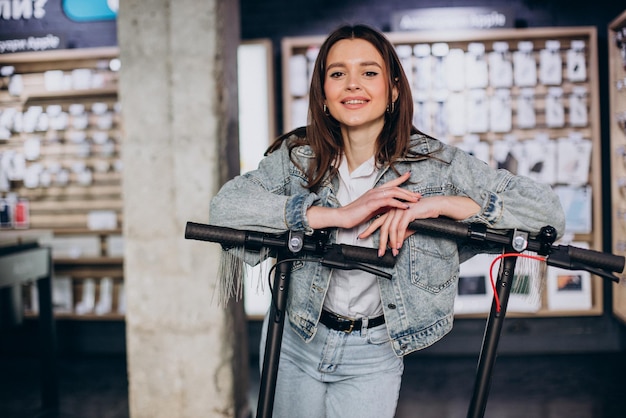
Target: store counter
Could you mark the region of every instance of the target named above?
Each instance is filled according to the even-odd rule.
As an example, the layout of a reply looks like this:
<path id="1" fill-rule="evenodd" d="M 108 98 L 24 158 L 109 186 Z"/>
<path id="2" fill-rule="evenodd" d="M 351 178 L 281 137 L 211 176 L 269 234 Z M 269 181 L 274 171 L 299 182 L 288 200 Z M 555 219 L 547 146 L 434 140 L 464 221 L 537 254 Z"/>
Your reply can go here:
<path id="1" fill-rule="evenodd" d="M 22 320 L 23 312 L 21 300 L 21 291 L 23 284 L 36 281 L 38 290 L 39 306 L 39 324 L 41 367 L 41 397 L 43 409 L 58 408 L 58 385 L 55 320 L 53 315 L 52 292 L 52 259 L 50 246 L 41 245 L 52 236 L 51 232 L 26 230 L 21 232 L 12 230 L 0 232 L 0 308 L 3 315 L 3 321 L 0 325 L 9 326 L 19 326 Z M 0 326 L 0 335 L 8 330 Z"/>

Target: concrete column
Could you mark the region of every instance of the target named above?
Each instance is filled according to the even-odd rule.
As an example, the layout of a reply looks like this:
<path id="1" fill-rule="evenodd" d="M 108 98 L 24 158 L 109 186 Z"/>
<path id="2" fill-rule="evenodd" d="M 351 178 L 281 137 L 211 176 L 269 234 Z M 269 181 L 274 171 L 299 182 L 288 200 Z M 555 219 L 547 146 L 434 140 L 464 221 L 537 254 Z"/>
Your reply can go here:
<path id="1" fill-rule="evenodd" d="M 122 154 L 124 167 L 123 189 L 124 209 L 126 316 L 130 411 L 133 418 L 233 417 L 246 415 L 247 365 L 245 335 L 241 303 L 223 308 L 214 296 L 220 248 L 218 244 L 183 239 L 186 221 L 207 222 L 210 199 L 225 179 L 237 171 L 237 110 L 236 49 L 239 42 L 239 3 L 228 0 L 125 0 L 120 2 L 118 34 L 122 67 L 120 74 L 120 98 L 124 123 Z"/>

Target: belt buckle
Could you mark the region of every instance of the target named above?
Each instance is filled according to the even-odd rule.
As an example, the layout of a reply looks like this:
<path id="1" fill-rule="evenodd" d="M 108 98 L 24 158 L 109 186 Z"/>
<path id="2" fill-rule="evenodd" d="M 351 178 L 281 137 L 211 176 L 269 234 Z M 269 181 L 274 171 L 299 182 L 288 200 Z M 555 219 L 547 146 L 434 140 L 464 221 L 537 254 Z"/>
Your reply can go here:
<path id="1" fill-rule="evenodd" d="M 350 325 L 348 329 L 343 331 L 344 332 L 347 334 L 351 333 L 354 329 L 355 323 L 357 321 L 353 320 L 348 320 Z"/>
<path id="2" fill-rule="evenodd" d="M 345 322 L 349 322 L 350 325 L 349 325 L 348 329 L 342 331 L 348 334 L 352 332 L 354 329 L 355 325 L 358 320 L 343 316 L 344 315 L 336 315 L 338 319 Z"/>

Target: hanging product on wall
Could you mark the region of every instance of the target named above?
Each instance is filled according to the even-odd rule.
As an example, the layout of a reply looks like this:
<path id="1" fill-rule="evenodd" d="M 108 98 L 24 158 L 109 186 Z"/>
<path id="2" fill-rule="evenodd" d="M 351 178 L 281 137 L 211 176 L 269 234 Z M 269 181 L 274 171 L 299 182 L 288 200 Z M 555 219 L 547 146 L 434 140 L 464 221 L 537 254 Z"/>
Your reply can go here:
<path id="1" fill-rule="evenodd" d="M 413 49 L 415 60 L 413 79 L 413 87 L 415 91 L 420 92 L 428 90 L 431 85 L 432 76 L 431 59 L 431 46 L 428 44 L 416 44 Z"/>
<path id="2" fill-rule="evenodd" d="M 536 59 L 533 53 L 534 47 L 532 41 L 522 41 L 518 43 L 517 50 L 513 53 L 514 73 L 514 81 L 516 86 L 523 87 L 529 87 L 537 85 L 537 66 Z"/>
<path id="3" fill-rule="evenodd" d="M 487 60 L 485 56 L 485 44 L 477 42 L 468 43 L 467 52 L 465 56 L 465 72 L 464 76 L 466 80 L 466 86 L 470 89 L 483 89 L 488 87 L 489 81 Z"/>
<path id="4" fill-rule="evenodd" d="M 517 127 L 521 129 L 532 129 L 536 127 L 535 100 L 535 90 L 531 88 L 523 88 L 519 90 L 519 95 L 517 99 L 517 110 L 516 114 L 517 118 Z"/>
<path id="5" fill-rule="evenodd" d="M 492 96 L 489 110 L 490 124 L 490 130 L 497 133 L 502 133 L 512 131 L 512 119 L 513 117 L 512 112 L 511 91 L 506 88 L 497 88 Z"/>
<path id="6" fill-rule="evenodd" d="M 550 128 L 562 128 L 565 124 L 565 110 L 563 100 L 563 89 L 560 87 L 549 87 L 545 100 L 545 116 L 546 126 Z"/>
<path id="7" fill-rule="evenodd" d="M 585 127 L 588 123 L 588 114 L 587 110 L 588 106 L 587 99 L 587 88 L 584 86 L 574 86 L 572 92 L 569 96 L 569 124 L 574 127 Z"/>
<path id="8" fill-rule="evenodd" d="M 466 84 L 465 51 L 459 48 L 453 48 L 448 50 L 447 56 L 441 58 L 445 61 L 445 85 L 448 90 L 452 92 L 464 91 Z"/>
<path id="9" fill-rule="evenodd" d="M 468 113 L 466 110 L 466 106 L 473 106 L 470 102 L 466 100 L 465 95 L 459 92 L 453 92 L 448 95 L 446 104 L 447 108 L 446 118 L 448 122 L 447 126 L 447 130 L 451 135 L 458 136 L 462 136 L 468 131 L 467 126 L 467 122 L 469 121 Z"/>
<path id="10" fill-rule="evenodd" d="M 570 48 L 567 52 L 567 79 L 572 82 L 584 82 L 587 77 L 585 47 L 585 42 L 581 40 L 573 40 Z"/>
<path id="11" fill-rule="evenodd" d="M 509 88 L 513 86 L 513 65 L 508 42 L 499 41 L 493 43 L 493 50 L 489 54 L 489 72 L 489 84 L 495 88 Z"/>
<path id="12" fill-rule="evenodd" d="M 547 85 L 562 85 L 562 60 L 560 52 L 561 46 L 559 40 L 548 40 L 544 49 L 540 50 L 539 65 L 539 79 L 542 84 Z"/>
<path id="13" fill-rule="evenodd" d="M 538 133 L 535 138 L 524 141 L 525 154 L 528 159 L 528 170 L 519 174 L 529 177 L 537 181 L 549 184 L 556 184 L 558 175 L 557 160 L 557 143 L 549 138 L 547 134 L 543 133 Z"/>

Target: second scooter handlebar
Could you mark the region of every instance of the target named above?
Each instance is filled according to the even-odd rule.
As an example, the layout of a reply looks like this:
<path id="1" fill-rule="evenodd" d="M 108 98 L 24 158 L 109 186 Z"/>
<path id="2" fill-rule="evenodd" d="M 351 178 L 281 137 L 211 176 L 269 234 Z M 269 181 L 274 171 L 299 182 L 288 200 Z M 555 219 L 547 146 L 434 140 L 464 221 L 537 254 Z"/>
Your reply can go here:
<path id="1" fill-rule="evenodd" d="M 526 249 L 533 251 L 545 256 L 547 264 L 571 270 L 588 267 L 601 269 L 607 271 L 621 273 L 624 269 L 626 257 L 603 252 L 566 245 L 552 245 L 540 237 L 528 237 Z M 409 224 L 409 228 L 419 232 L 443 236 L 459 240 L 471 240 L 503 244 L 512 244 L 512 230 L 492 230 L 480 224 L 466 224 L 449 219 L 441 218 L 415 220 Z M 547 225 L 548 233 L 553 237 L 557 236 L 555 229 Z"/>

